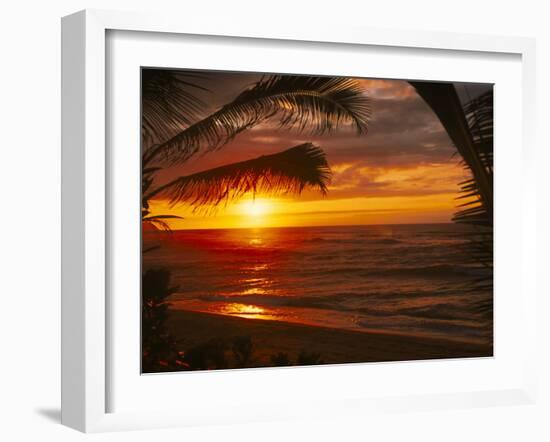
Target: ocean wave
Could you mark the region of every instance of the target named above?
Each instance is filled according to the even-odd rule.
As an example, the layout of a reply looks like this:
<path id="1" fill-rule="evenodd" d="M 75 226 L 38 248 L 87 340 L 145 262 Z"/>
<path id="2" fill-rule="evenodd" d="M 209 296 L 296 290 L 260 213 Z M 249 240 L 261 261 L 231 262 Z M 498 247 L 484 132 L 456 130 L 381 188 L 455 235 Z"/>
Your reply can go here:
<path id="1" fill-rule="evenodd" d="M 396 315 L 409 316 L 419 318 L 442 320 L 459 320 L 464 319 L 466 315 L 465 306 L 461 305 L 443 304 L 438 304 L 431 306 L 426 306 L 407 308 L 396 309 L 394 313 Z M 474 316 L 471 311 L 469 316 Z"/>
<path id="2" fill-rule="evenodd" d="M 373 328 L 383 330 L 392 330 L 404 332 L 416 332 L 425 331 L 447 333 L 454 335 L 480 337 L 491 329 L 484 320 L 475 319 L 466 305 L 444 305 L 389 309 L 387 303 L 377 304 L 370 306 L 359 307 L 342 303 L 342 299 L 336 300 L 336 297 L 343 297 L 347 299 L 360 297 L 366 300 L 372 296 L 349 293 L 342 293 L 338 296 L 297 298 L 282 296 L 226 295 L 207 295 L 199 297 L 198 301 L 205 304 L 207 311 L 209 303 L 216 304 L 220 303 L 253 305 L 266 308 L 270 315 L 285 317 L 285 308 L 292 309 L 293 314 L 308 316 L 312 313 L 299 313 L 301 309 L 316 309 L 324 311 L 319 317 L 345 315 L 354 323 L 361 328 Z M 411 298 L 415 294 L 385 294 L 386 300 L 392 295 L 402 298 Z"/>
<path id="3" fill-rule="evenodd" d="M 436 264 L 434 265 L 412 267 L 396 267 L 381 269 L 366 268 L 362 266 L 341 267 L 337 268 L 323 270 L 323 274 L 341 275 L 357 275 L 363 277 L 385 277 L 408 278 L 412 277 L 433 278 L 458 277 L 481 275 L 484 269 L 477 267 L 443 264 Z"/>
<path id="4" fill-rule="evenodd" d="M 469 276 L 480 273 L 478 272 L 483 269 L 476 267 L 446 264 L 436 264 L 432 265 L 419 267 L 405 267 L 383 270 L 377 271 L 376 273 L 384 276 L 389 275 L 415 276 L 430 277 L 463 276 Z"/>
<path id="5" fill-rule="evenodd" d="M 431 298 L 436 295 L 444 298 L 445 293 L 421 292 L 351 292 L 345 291 L 322 296 L 293 296 L 260 294 L 208 294 L 190 297 L 186 294 L 173 294 L 174 300 L 183 300 L 196 299 L 203 302 L 218 302 L 252 304 L 260 306 L 279 307 L 290 307 L 313 308 L 346 311 L 353 311 L 361 313 L 387 315 L 389 314 L 375 307 L 386 301 L 394 301 L 427 298 Z M 411 308 L 409 314 L 420 316 L 422 312 L 421 308 L 416 311 Z M 408 313 L 406 308 L 400 314 Z M 371 306 L 363 306 L 369 302 Z M 391 314 L 396 314 L 397 309 Z"/>
<path id="6" fill-rule="evenodd" d="M 327 317 L 345 317 L 348 322 L 365 327 L 437 334 L 462 336 L 484 321 L 472 314 L 468 307 L 478 298 L 488 299 L 489 294 L 469 285 L 485 274 L 486 270 L 474 265 L 462 246 L 469 239 L 458 232 L 455 225 L 440 227 L 396 226 L 383 228 L 363 227 L 288 229 L 253 232 L 228 230 L 204 234 L 198 242 L 195 233 L 174 233 L 179 240 L 144 257 L 144 265 L 161 265 L 172 270 L 173 284 L 179 286 L 181 292 L 172 296 L 173 303 L 203 308 L 207 311 L 230 303 L 254 305 L 276 314 L 280 312 L 297 317 L 313 318 L 323 324 Z"/>
<path id="7" fill-rule="evenodd" d="M 401 244 L 407 241 L 399 239 L 393 238 L 366 238 L 362 237 L 358 238 L 333 238 L 319 237 L 315 237 L 304 240 L 305 243 L 319 243 L 340 244 L 338 245 L 347 244 L 355 244 L 359 243 L 366 244 L 377 244 L 384 245 Z"/>
<path id="8" fill-rule="evenodd" d="M 405 333 L 417 333 L 428 334 L 434 337 L 448 337 L 450 336 L 464 338 L 475 338 L 479 342 L 490 342 L 492 335 L 490 330 L 485 323 L 476 323 L 466 320 L 426 320 L 396 321 L 390 322 L 385 319 L 384 320 L 374 317 L 372 319 L 368 318 L 357 321 L 356 324 L 360 327 L 371 329 L 390 330 Z"/>

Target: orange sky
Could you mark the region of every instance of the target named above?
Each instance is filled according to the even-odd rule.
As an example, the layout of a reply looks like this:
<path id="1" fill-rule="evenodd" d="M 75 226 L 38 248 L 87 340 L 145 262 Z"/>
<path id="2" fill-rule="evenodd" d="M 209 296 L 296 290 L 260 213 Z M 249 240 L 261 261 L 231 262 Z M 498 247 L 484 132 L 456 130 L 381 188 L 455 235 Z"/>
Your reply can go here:
<path id="1" fill-rule="evenodd" d="M 454 148 L 434 114 L 407 82 L 395 80 L 361 80 L 366 94 L 371 97 L 373 114 L 368 134 L 360 137 L 345 128 L 321 137 L 312 137 L 286 130 L 278 130 L 275 123 L 265 123 L 241 134 L 219 151 L 191 159 L 185 164 L 162 172 L 157 183 L 163 183 L 176 177 L 239 161 L 281 151 L 307 141 L 313 142 L 324 150 L 333 173 L 327 196 L 323 197 L 319 192 L 309 190 L 296 197 L 247 196 L 243 199 L 207 212 L 195 212 L 183 205 L 170 207 L 166 201 L 154 200 L 151 204 L 152 214 L 173 214 L 183 216 L 183 220 L 170 222 L 173 229 L 237 228 L 295 226 L 421 223 L 450 222 L 456 207 L 457 184 L 467 177 L 456 156 Z M 214 73 L 205 76 L 212 93 L 203 99 L 211 104 L 210 112 L 229 101 L 247 85 L 260 78 L 254 74 Z M 457 91 L 471 94 L 483 86 L 473 84 L 467 92 L 463 85 L 457 85 Z"/>

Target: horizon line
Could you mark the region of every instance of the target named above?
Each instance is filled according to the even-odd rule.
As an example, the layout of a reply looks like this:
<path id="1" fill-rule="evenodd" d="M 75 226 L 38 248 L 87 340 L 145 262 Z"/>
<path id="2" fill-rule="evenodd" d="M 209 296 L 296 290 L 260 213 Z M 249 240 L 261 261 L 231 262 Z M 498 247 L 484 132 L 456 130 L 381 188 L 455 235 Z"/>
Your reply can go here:
<path id="1" fill-rule="evenodd" d="M 299 228 L 315 228 L 338 227 L 359 227 L 374 226 L 372 227 L 381 226 L 401 226 L 440 225 L 448 225 L 446 224 L 459 225 L 455 222 L 450 221 L 448 222 L 438 222 L 416 223 L 387 223 L 379 224 L 381 223 L 365 224 L 347 224 L 325 225 L 315 225 L 293 226 L 262 226 L 240 227 L 226 227 L 220 228 L 216 227 L 210 228 L 197 228 L 171 229 L 170 231 L 158 230 L 147 230 L 144 232 L 167 233 L 183 231 L 219 230 L 240 230 L 263 229 Z M 142 234 L 144 231 L 142 228 Z"/>

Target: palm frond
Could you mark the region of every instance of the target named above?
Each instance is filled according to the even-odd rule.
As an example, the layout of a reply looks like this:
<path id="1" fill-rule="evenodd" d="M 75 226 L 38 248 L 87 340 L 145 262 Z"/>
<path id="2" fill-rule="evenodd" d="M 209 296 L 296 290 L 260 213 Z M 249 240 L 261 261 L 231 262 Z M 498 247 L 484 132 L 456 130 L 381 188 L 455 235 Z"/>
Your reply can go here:
<path id="1" fill-rule="evenodd" d="M 313 134 L 322 134 L 333 130 L 343 124 L 352 126 L 359 134 L 366 133 L 368 121 L 370 117 L 370 102 L 357 80 L 345 78 L 283 75 L 274 75 L 261 80 L 240 94 L 231 102 L 204 119 L 191 125 L 173 137 L 145 152 L 144 161 L 149 162 L 152 158 L 170 164 L 184 162 L 199 151 L 207 152 L 219 149 L 241 132 L 252 127 L 269 118 L 276 118 L 280 128 L 293 128 L 302 132 L 308 130 Z"/>
<path id="2" fill-rule="evenodd" d="M 206 89 L 199 84 L 202 77 L 198 74 L 189 72 L 160 69 L 152 69 L 144 68 L 141 73 L 142 89 L 142 135 L 144 140 L 148 140 L 147 144 L 154 144 L 170 138 L 199 118 L 204 107 L 203 101 L 196 96 L 194 92 Z"/>
<path id="3" fill-rule="evenodd" d="M 319 148 L 310 143 L 306 143 L 275 154 L 262 156 L 254 159 L 230 164 L 190 175 L 180 177 L 154 190 L 143 198 L 147 200 L 156 197 L 164 196 L 169 198 L 172 205 L 184 202 L 196 208 L 203 206 L 215 206 L 224 201 L 229 201 L 242 196 L 248 192 L 270 194 L 300 194 L 306 186 L 318 188 L 324 195 L 327 191 L 327 184 L 331 176 L 331 172 L 326 160 L 324 152 Z"/>
<path id="4" fill-rule="evenodd" d="M 472 170 L 472 178 L 460 184 L 460 195 L 458 199 L 467 201 L 459 205 L 459 210 L 455 215 L 453 220 L 460 223 L 472 225 L 476 227 L 476 234 L 471 240 L 469 250 L 477 262 L 482 264 L 486 268 L 490 270 L 480 283 L 486 285 L 492 285 L 493 271 L 493 219 L 492 206 L 488 207 L 484 204 L 479 183 Z M 490 186 L 490 192 L 492 196 L 493 187 L 493 91 L 491 90 L 465 104 L 464 112 L 472 138 L 474 147 L 479 161 L 477 163 L 481 169 L 478 173 L 485 175 Z M 465 162 L 465 167 L 471 170 L 471 166 Z M 485 305 L 484 312 L 489 311 Z"/>
<path id="5" fill-rule="evenodd" d="M 142 168 L 142 179 L 141 183 L 142 187 L 142 193 L 141 191 L 142 196 L 147 194 L 149 190 L 153 184 L 155 177 L 155 173 L 162 168 L 156 167 L 151 167 L 147 168 Z M 142 218 L 149 214 L 149 204 L 148 200 L 142 198 Z"/>
<path id="6" fill-rule="evenodd" d="M 493 106 L 494 98 L 493 91 L 491 90 L 470 101 L 464 106 L 465 115 L 472 135 L 473 141 L 483 166 L 486 170 L 486 172 L 492 179 L 493 171 L 493 146 L 494 132 L 493 127 L 494 119 L 493 115 L 494 105 Z"/>
<path id="7" fill-rule="evenodd" d="M 490 155 L 481 152 L 488 148 L 490 144 L 480 141 L 485 140 L 478 128 L 484 127 L 486 131 L 492 131 L 492 120 L 489 124 L 491 129 L 488 129 L 488 118 L 492 119 L 492 110 L 488 109 L 483 110 L 484 122 L 478 124 L 479 119 L 473 111 L 477 107 L 476 103 L 470 103 L 463 109 L 453 84 L 449 83 L 415 82 L 410 82 L 420 95 L 430 106 L 442 124 L 461 156 L 465 165 L 470 171 L 474 179 L 477 192 L 488 217 L 488 222 L 493 223 L 493 185 L 492 174 L 486 166 Z M 490 169 L 492 172 L 492 151 L 490 157 L 491 161 Z"/>
<path id="8" fill-rule="evenodd" d="M 492 237 L 493 217 L 492 206 L 488 206 L 483 202 L 481 183 L 475 176 L 484 175 L 488 188 L 482 191 L 490 194 L 492 199 L 493 189 L 493 91 L 491 90 L 465 104 L 464 113 L 471 135 L 475 154 L 478 160 L 473 163 L 464 161 L 464 166 L 472 172 L 472 178 L 460 183 L 460 199 L 466 199 L 466 202 L 460 205 L 460 210 L 455 214 L 454 221 L 484 227 L 485 237 L 490 232 Z M 477 165 L 478 170 L 474 174 L 473 165 Z M 492 248 L 492 239 L 491 237 L 491 250 Z"/>
<path id="9" fill-rule="evenodd" d="M 453 84 L 437 83 L 411 82 L 418 92 L 432 108 L 440 120 L 461 156 L 463 165 L 471 174 L 471 178 L 459 184 L 458 209 L 452 221 L 473 226 L 474 230 L 467 245 L 467 251 L 475 262 L 487 270 L 479 279 L 473 282 L 474 289 L 482 291 L 492 291 L 493 285 L 493 124 L 493 93 L 492 89 L 462 106 Z M 488 317 L 492 317 L 493 303 L 492 298 L 474 304 L 474 311 Z"/>
<path id="10" fill-rule="evenodd" d="M 174 215 L 158 215 L 150 216 L 143 214 L 142 210 L 142 223 L 151 225 L 156 229 L 168 232 L 172 232 L 170 226 L 165 220 L 170 219 L 183 219 L 182 217 Z"/>

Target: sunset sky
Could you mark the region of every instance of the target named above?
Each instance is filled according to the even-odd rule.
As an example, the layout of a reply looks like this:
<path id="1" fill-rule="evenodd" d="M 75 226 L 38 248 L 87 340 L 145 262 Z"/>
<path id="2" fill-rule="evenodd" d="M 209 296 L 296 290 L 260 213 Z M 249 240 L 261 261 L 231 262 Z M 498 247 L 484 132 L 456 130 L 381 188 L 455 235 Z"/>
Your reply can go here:
<path id="1" fill-rule="evenodd" d="M 333 175 L 327 196 L 323 196 L 318 191 L 308 190 L 295 197 L 248 196 L 238 201 L 220 206 L 214 211 L 195 213 L 183 204 L 171 208 L 165 200 L 152 200 L 151 207 L 153 214 L 175 214 L 186 218 L 171 223 L 172 229 L 186 229 L 333 225 L 425 223 L 449 222 L 455 210 L 458 183 L 466 178 L 467 174 L 458 163 L 460 159 L 441 125 L 431 110 L 407 82 L 396 80 L 380 80 L 360 79 L 366 94 L 371 98 L 372 116 L 368 134 L 359 137 L 349 128 L 343 128 L 323 136 L 312 136 L 289 130 L 277 128 L 277 121 L 264 123 L 242 133 L 219 151 L 192 158 L 183 165 L 168 169 L 159 174 L 158 184 L 176 177 L 281 151 L 305 142 L 312 142 L 324 150 Z M 247 86 L 259 79 L 260 75 L 252 74 L 207 72 L 204 84 L 211 90 L 200 97 L 211 106 L 204 114 L 212 112 L 231 100 Z M 458 84 L 457 90 L 462 100 L 473 98 L 488 89 L 490 85 Z"/>

